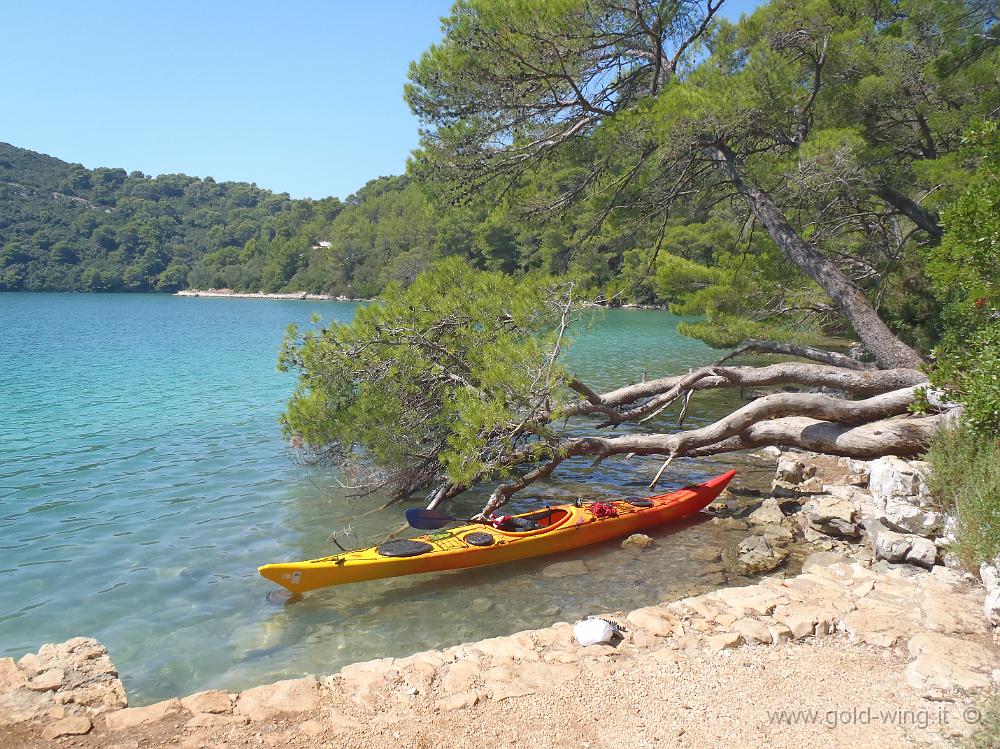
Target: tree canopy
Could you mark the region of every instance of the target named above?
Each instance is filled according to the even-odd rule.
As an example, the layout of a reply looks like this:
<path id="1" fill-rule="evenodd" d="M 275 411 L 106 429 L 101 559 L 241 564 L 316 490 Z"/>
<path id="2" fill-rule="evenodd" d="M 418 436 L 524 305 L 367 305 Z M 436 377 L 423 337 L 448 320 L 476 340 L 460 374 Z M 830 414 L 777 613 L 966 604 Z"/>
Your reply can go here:
<path id="1" fill-rule="evenodd" d="M 406 464 L 398 450 L 424 458 L 395 496 L 430 488 L 432 505 L 481 482 L 501 479 L 484 513 L 568 460 L 623 455 L 699 456 L 776 444 L 857 457 L 918 454 L 955 413 L 953 394 L 966 400 L 971 420 L 993 433 L 996 411 L 996 338 L 995 177 L 991 154 L 1000 102 L 1000 42 L 995 5 L 971 0 L 772 0 L 734 23 L 721 18 L 717 0 L 618 2 L 611 0 L 458 0 L 443 24 L 442 39 L 412 65 L 405 96 L 425 128 L 409 171 L 434 213 L 435 245 L 479 267 L 539 279 L 539 272 L 574 280 L 585 296 L 607 300 L 666 300 L 676 312 L 702 316 L 682 330 L 721 348 L 799 356 L 801 361 L 757 367 L 716 365 L 598 393 L 566 373 L 544 383 L 544 407 L 523 403 L 509 372 L 500 391 L 453 381 L 446 386 L 490 406 L 451 420 L 426 379 L 408 402 L 393 392 L 404 385 L 369 382 L 383 372 L 460 377 L 477 362 L 486 335 L 450 348 L 440 373 L 418 352 L 383 334 L 410 330 L 414 303 L 423 330 L 449 329 L 456 291 L 441 281 L 444 266 L 417 278 L 411 293 L 394 288 L 375 305 L 380 324 L 289 342 L 285 361 L 301 370 L 303 390 L 290 405 L 286 425 L 315 448 L 356 448 L 385 471 Z M 838 395 L 776 391 L 705 427 L 672 433 L 581 435 L 558 424 L 562 418 L 600 419 L 596 428 L 648 421 L 678 403 L 682 423 L 693 395 L 705 389 L 774 385 L 832 389 Z M 471 303 L 493 309 L 509 302 L 466 266 Z M 828 336 L 857 340 L 862 351 L 847 355 L 806 346 Z M 516 343 L 537 359 L 545 332 L 526 330 Z M 398 431 L 377 408 L 382 402 L 405 416 Z M 934 380 L 945 392 L 929 386 L 927 357 L 937 343 Z M 372 348 L 380 353 L 364 370 L 349 369 Z M 524 442 L 505 443 L 513 424 Z M 431 422 L 442 432 L 421 432 Z"/>
<path id="2" fill-rule="evenodd" d="M 773 338 L 792 337 L 803 322 L 848 324 L 879 362 L 915 364 L 917 356 L 900 335 L 922 343 L 904 302 L 890 331 L 870 301 L 901 285 L 926 283 L 909 261 L 922 244 L 940 239 L 941 231 L 929 197 L 945 174 L 953 186 L 966 178 L 952 173 L 962 129 L 998 106 L 998 49 L 991 32 L 997 20 L 990 4 L 911 0 L 907 2 L 772 1 L 735 24 L 719 19 L 715 2 L 646 2 L 627 6 L 602 0 L 546 3 L 523 1 L 460 0 L 444 23 L 444 38 L 411 67 L 407 98 L 426 124 L 422 172 L 470 191 L 494 184 L 513 195 L 527 175 L 584 155 L 586 161 L 550 204 L 555 207 L 588 202 L 598 205 L 598 221 L 659 221 L 662 235 L 678 212 L 692 218 L 724 212 L 746 238 L 742 264 L 763 265 L 756 310 L 727 304 L 732 274 L 716 274 L 718 291 L 700 294 L 719 340 L 733 340 L 735 333 L 765 327 Z M 775 244 L 789 267 L 768 270 Z M 770 241 L 755 244 L 750 230 L 757 224 Z M 773 283 L 775 270 L 788 282 Z"/>
<path id="3" fill-rule="evenodd" d="M 283 419 L 288 433 L 321 450 L 345 467 L 370 465 L 374 477 L 364 482 L 364 491 L 385 490 L 398 499 L 437 481 L 442 471 L 450 483 L 461 486 L 508 475 L 515 464 L 510 455 L 538 459 L 553 456 L 555 439 L 546 417 L 566 398 L 566 375 L 557 360 L 565 341 L 564 334 L 577 308 L 572 286 L 541 277 L 519 281 L 499 272 L 474 271 L 463 259 L 443 259 L 406 289 L 390 286 L 384 302 L 360 308 L 351 323 L 332 323 L 318 331 L 289 330 L 280 365 L 300 372 L 300 383 Z"/>
<path id="4" fill-rule="evenodd" d="M 1000 285 L 1000 130 L 994 120 L 979 122 L 969 130 L 965 140 L 971 157 L 979 156 L 980 166 L 967 191 L 944 210 L 943 219 L 945 230 L 942 243 L 928 251 L 928 272 L 936 292 L 944 306 L 945 332 L 935 354 L 934 381 L 965 401 L 966 406 L 965 423 L 986 440 L 1000 435 Z"/>

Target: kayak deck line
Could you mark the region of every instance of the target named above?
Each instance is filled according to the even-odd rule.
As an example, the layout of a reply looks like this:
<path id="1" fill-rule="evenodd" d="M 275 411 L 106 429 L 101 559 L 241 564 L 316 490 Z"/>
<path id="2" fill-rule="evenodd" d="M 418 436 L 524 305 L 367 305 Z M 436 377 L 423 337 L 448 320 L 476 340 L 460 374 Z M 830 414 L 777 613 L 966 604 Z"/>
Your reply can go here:
<path id="1" fill-rule="evenodd" d="M 694 515 L 717 498 L 735 475 L 734 469 L 702 483 L 648 498 L 635 505 L 623 500 L 599 503 L 613 508 L 613 515 L 591 513 L 589 508 L 597 502 L 557 505 L 520 514 L 514 518 L 535 520 L 538 527 L 522 531 L 498 529 L 486 524 L 470 524 L 446 530 L 435 531 L 410 539 L 401 539 L 376 546 L 305 561 L 262 565 L 258 571 L 262 576 L 294 593 L 300 593 L 331 586 L 408 575 L 492 565 L 580 548 Z"/>

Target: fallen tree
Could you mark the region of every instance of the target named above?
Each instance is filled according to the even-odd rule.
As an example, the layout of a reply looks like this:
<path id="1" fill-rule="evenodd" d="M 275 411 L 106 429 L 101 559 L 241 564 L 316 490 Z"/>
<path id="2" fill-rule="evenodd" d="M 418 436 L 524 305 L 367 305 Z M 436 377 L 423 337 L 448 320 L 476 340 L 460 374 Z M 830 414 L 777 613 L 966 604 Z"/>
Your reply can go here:
<path id="1" fill-rule="evenodd" d="M 925 449 L 933 433 L 948 418 L 952 405 L 935 401 L 923 372 L 908 368 L 874 369 L 845 358 L 839 364 L 794 361 L 754 366 L 710 365 L 685 374 L 653 379 L 598 393 L 563 367 L 562 358 L 574 322 L 587 310 L 574 295 L 574 285 L 542 278 L 521 282 L 499 274 L 473 270 L 459 260 L 450 260 L 421 277 L 408 289 L 395 289 L 383 302 L 361 309 L 353 322 L 288 337 L 282 363 L 301 372 L 300 386 L 284 418 L 287 431 L 360 479 L 352 486 L 361 493 L 384 492 L 395 502 L 425 491 L 431 508 L 483 483 L 498 482 L 483 512 L 492 512 L 520 490 L 551 475 L 566 461 L 585 458 L 598 462 L 619 456 L 661 455 L 668 461 L 778 445 L 866 459 L 888 454 L 913 455 Z M 696 394 L 708 391 L 796 385 L 807 391 L 769 393 L 754 399 L 709 425 L 666 433 L 606 434 L 605 429 L 649 422 L 676 405 L 681 426 Z M 808 349 L 781 348 L 781 353 L 802 353 L 826 362 L 835 360 Z M 745 345 L 744 351 L 762 349 L 758 342 Z"/>
<path id="2" fill-rule="evenodd" d="M 636 286 L 654 277 L 675 311 L 704 318 L 683 323 L 683 332 L 732 351 L 715 364 L 600 392 L 565 368 L 561 354 L 581 309 L 578 289 L 568 281 L 532 275 L 522 281 L 473 269 L 455 258 L 420 276 L 410 289 L 390 288 L 381 303 L 360 310 L 355 321 L 299 337 L 292 334 L 282 360 L 302 373 L 284 422 L 289 433 L 360 478 L 352 484 L 361 492 L 386 492 L 393 501 L 424 494 L 432 507 L 479 484 L 495 483 L 486 513 L 570 460 L 660 454 L 667 461 L 768 446 L 797 447 L 864 459 L 889 454 L 912 455 L 924 449 L 952 406 L 929 389 L 921 351 L 934 344 L 936 311 L 922 273 L 924 250 L 941 240 L 942 228 L 929 198 L 955 185 L 924 184 L 917 175 L 943 175 L 960 185 L 960 169 L 941 170 L 940 157 L 957 154 L 962 128 L 977 117 L 995 117 L 995 16 L 985 5 L 952 1 L 879 5 L 864 12 L 839 3 L 771 0 L 739 22 L 720 21 L 721 0 L 619 3 L 610 0 L 459 0 L 443 23 L 443 38 L 412 65 L 406 98 L 425 128 L 413 168 L 455 200 L 480 200 L 515 209 L 519 195 L 528 195 L 527 210 L 549 218 L 586 215 L 591 228 L 566 234 L 550 220 L 546 244 L 525 242 L 524 255 L 538 265 L 567 247 L 590 248 L 611 234 L 620 244 L 636 239 L 605 265 L 625 274 L 631 266 Z M 711 424 L 684 431 L 684 422 L 699 392 L 798 387 L 798 392 L 769 392 Z M 705 247 L 674 230 L 675 245 L 660 249 L 670 230 L 730 227 Z M 854 340 L 863 353 L 858 357 L 805 345 L 823 336 Z M 779 355 L 794 360 L 734 366 L 735 356 Z M 680 429 L 661 433 L 652 424 L 676 407 Z M 611 434 L 605 430 L 641 425 L 653 433 Z M 484 263 L 501 268 L 507 245 Z M 557 263 L 542 266 L 558 276 L 567 270 Z"/>

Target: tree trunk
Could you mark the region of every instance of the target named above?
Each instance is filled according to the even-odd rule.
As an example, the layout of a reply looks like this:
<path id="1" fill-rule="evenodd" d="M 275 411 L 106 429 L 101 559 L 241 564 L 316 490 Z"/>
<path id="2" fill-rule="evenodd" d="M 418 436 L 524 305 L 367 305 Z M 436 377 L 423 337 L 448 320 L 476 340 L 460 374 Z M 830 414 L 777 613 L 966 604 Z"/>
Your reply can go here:
<path id="1" fill-rule="evenodd" d="M 943 234 L 943 229 L 937 219 L 929 212 L 907 196 L 880 182 L 873 191 L 887 203 L 906 215 L 916 226 L 926 232 L 935 240 L 940 240 Z"/>
<path id="2" fill-rule="evenodd" d="M 748 203 L 769 234 L 789 260 L 820 285 L 849 321 L 862 343 L 872 353 L 880 367 L 916 367 L 923 362 L 917 352 L 898 339 L 880 318 L 862 290 L 855 284 L 832 262 L 800 237 L 790 225 L 779 208 L 765 191 L 744 181 L 737 167 L 734 153 L 727 146 L 716 144 L 708 149 L 711 158 L 717 162 L 738 192 Z"/>
<path id="3" fill-rule="evenodd" d="M 805 345 L 750 339 L 745 341 L 728 354 L 716 361 L 716 365 L 721 365 L 725 362 L 748 352 L 774 354 L 779 354 L 807 359 L 824 364 L 849 369 L 863 370 L 875 368 L 872 364 L 866 363 L 837 352 L 819 349 Z"/>
<path id="4" fill-rule="evenodd" d="M 851 401 L 820 394 L 778 393 L 757 399 L 712 424 L 696 429 L 669 434 L 630 435 L 614 438 L 599 438 L 587 437 L 570 440 L 562 446 L 562 456 L 583 455 L 605 456 L 620 453 L 688 455 L 727 444 L 730 439 L 746 435 L 763 424 L 772 424 L 792 418 L 807 417 L 810 421 L 846 425 L 868 424 L 906 413 L 920 386 L 913 386 L 858 401 Z M 884 452 L 890 446 L 883 440 L 875 440 L 869 449 Z M 743 448 L 727 446 L 719 452 Z M 791 435 L 801 439 L 806 435 Z"/>
<path id="5" fill-rule="evenodd" d="M 680 389 L 695 391 L 739 387 L 761 387 L 786 384 L 796 384 L 812 387 L 825 387 L 841 390 L 851 395 L 867 397 L 925 383 L 928 377 L 918 370 L 906 368 L 886 370 L 851 370 L 833 366 L 787 362 L 761 367 L 707 367 L 688 374 L 654 379 L 619 388 L 600 395 L 576 380 L 569 385 L 585 397 L 585 401 L 567 405 L 560 410 L 559 417 L 602 414 L 621 421 L 625 408 L 643 399 L 652 398 Z"/>
<path id="6" fill-rule="evenodd" d="M 892 417 L 863 422 L 863 416 L 891 412 L 897 409 L 901 393 L 872 399 L 871 403 L 822 404 L 818 402 L 800 404 L 791 410 L 821 412 L 829 405 L 828 413 L 845 418 L 845 422 L 807 416 L 786 416 L 767 419 L 765 411 L 777 412 L 777 404 L 773 402 L 759 414 L 764 420 L 752 423 L 748 413 L 736 414 L 701 429 L 672 434 L 626 435 L 615 437 L 583 437 L 566 441 L 556 458 L 511 482 L 496 487 L 483 511 L 485 516 L 508 501 L 513 494 L 540 479 L 548 476 L 561 463 L 573 457 L 593 457 L 600 460 L 616 455 L 654 455 L 698 457 L 759 448 L 773 445 L 865 460 L 869 460 L 887 455 L 915 456 L 924 452 L 937 431 L 954 421 L 956 413 L 950 412 L 918 417 Z"/>

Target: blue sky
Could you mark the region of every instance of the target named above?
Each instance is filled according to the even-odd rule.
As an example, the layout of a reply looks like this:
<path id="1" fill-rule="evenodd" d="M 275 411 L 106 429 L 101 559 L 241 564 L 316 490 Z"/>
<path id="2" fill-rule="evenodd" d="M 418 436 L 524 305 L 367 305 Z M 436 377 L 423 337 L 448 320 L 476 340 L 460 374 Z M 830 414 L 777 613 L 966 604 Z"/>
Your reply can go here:
<path id="1" fill-rule="evenodd" d="M 4 32 L 0 52 L 4 81 L 0 89 L 0 140 L 91 167 L 112 166 L 154 174 L 178 172 L 221 180 L 242 180 L 299 197 L 347 196 L 375 176 L 402 173 L 409 152 L 417 145 L 417 124 L 401 97 L 409 62 L 440 37 L 439 19 L 449 11 L 450 0 L 351 2 L 347 0 L 281 2 L 258 0 L 172 0 L 168 2 L 7 2 L 2 5 Z M 734 17 L 756 3 L 752 0 L 729 0 L 727 14 Z"/>

